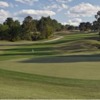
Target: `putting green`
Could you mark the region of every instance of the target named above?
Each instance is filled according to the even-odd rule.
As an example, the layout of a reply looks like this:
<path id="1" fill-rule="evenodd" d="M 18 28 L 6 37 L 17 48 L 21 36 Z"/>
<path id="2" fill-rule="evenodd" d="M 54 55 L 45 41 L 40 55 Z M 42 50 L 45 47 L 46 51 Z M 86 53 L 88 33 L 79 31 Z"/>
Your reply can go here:
<path id="1" fill-rule="evenodd" d="M 74 56 L 76 57 L 71 58 L 73 57 L 52 57 L 46 58 L 48 57 L 42 58 L 28 59 L 24 60 L 26 59 L 21 60 L 20 58 L 20 60 L 4 61 L 0 62 L 0 64 L 3 66 L 0 66 L 0 68 L 9 70 L 21 72 L 33 74 L 49 76 L 65 78 L 83 79 L 98 80 L 100 80 L 100 57 L 94 57 L 90 56 L 87 60 L 87 57 L 80 57 Z"/>

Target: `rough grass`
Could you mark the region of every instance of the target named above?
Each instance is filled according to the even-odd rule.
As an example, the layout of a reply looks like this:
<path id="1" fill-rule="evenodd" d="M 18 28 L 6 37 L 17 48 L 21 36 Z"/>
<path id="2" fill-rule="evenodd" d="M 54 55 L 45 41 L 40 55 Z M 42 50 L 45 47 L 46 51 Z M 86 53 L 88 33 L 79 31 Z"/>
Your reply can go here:
<path id="1" fill-rule="evenodd" d="M 99 49 L 98 49 L 100 44 L 97 40 L 98 35 L 93 33 L 89 34 L 75 34 L 63 36 L 65 37 L 61 39 L 56 41 L 45 43 L 39 42 L 41 43 L 32 43 L 32 41 L 29 45 L 29 43 L 23 44 L 23 42 L 19 44 L 15 43 L 7 44 L 5 43 L 1 44 L 0 49 L 0 60 L 7 60 L 7 58 L 11 59 L 14 58 L 12 59 L 16 58 L 15 59 L 19 57 L 20 58 L 26 58 L 35 57 L 39 56 L 37 57 L 44 56 L 52 56 L 73 53 L 78 53 L 82 52 L 85 53 L 83 52 L 98 51 L 99 53 Z M 33 54 L 32 50 L 36 51 Z"/>

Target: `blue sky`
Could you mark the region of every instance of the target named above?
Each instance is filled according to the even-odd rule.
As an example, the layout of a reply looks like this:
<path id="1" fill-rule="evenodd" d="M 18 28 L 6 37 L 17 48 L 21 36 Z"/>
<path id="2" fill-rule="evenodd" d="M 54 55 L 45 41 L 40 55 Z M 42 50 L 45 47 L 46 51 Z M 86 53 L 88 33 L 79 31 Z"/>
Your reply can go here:
<path id="1" fill-rule="evenodd" d="M 25 17 L 29 15 L 33 17 L 34 19 L 38 19 L 42 17 L 40 16 L 51 16 L 51 18 L 55 19 L 64 24 L 78 25 L 80 22 L 85 21 L 85 22 L 89 21 L 91 22 L 95 20 L 94 16 L 97 12 L 98 11 L 100 10 L 100 0 L 83 0 L 85 1 L 81 0 L 0 0 L 0 20 L 1 24 L 7 17 L 14 17 L 12 18 L 17 19 L 21 21 L 22 22 Z"/>

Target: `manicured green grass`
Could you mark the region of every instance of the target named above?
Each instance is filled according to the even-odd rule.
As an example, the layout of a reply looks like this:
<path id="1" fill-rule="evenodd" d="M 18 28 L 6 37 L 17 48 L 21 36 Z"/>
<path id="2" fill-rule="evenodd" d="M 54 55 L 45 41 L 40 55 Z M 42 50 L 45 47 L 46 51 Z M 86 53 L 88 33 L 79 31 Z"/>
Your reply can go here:
<path id="1" fill-rule="evenodd" d="M 17 98 L 23 99 L 30 98 L 28 99 L 34 98 L 43 99 L 47 98 L 56 99 L 62 99 L 67 98 L 74 99 L 81 98 L 90 99 L 94 98 L 95 99 L 100 98 L 100 81 L 85 80 L 69 79 L 60 78 L 52 77 L 43 76 L 30 74 L 15 72 L 14 71 L 0 70 L 0 98 L 6 99 L 13 98 L 19 99 Z"/>
<path id="2" fill-rule="evenodd" d="M 48 76 L 66 78 L 83 79 L 100 80 L 100 71 L 99 73 L 100 67 L 100 56 L 98 55 L 86 56 L 82 55 L 80 56 L 73 56 L 57 57 L 46 57 L 42 58 L 44 57 L 39 58 L 23 59 L 8 61 L 2 61 L 1 64 L 0 68 L 9 70 L 21 72 L 33 74 L 36 74 Z"/>
<path id="3" fill-rule="evenodd" d="M 63 38 L 60 39 L 55 41 L 47 42 L 45 43 L 41 41 L 36 43 L 32 42 L 28 42 L 24 41 L 20 42 L 0 42 L 0 98 L 11 99 L 11 98 L 15 99 L 18 98 L 22 99 L 27 98 L 27 99 L 34 98 L 38 98 L 42 99 L 46 98 L 59 99 L 70 98 L 77 99 L 92 99 L 90 98 L 96 99 L 100 99 L 100 68 L 100 43 L 98 40 L 98 35 L 95 33 L 72 33 L 74 34 L 63 35 Z"/>

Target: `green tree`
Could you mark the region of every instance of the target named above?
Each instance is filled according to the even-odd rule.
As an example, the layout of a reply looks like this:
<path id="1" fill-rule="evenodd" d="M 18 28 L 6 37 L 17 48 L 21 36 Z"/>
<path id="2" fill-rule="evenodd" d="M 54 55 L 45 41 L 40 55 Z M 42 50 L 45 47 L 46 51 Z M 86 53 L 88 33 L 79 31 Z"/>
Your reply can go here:
<path id="1" fill-rule="evenodd" d="M 65 29 L 65 26 L 60 23 L 54 19 L 51 19 L 49 15 L 49 17 L 43 17 L 39 20 L 32 20 L 34 19 L 30 16 L 27 16 L 24 20 L 21 26 L 20 23 L 18 20 L 13 20 L 13 18 L 7 18 L 3 24 L 0 24 L 0 39 L 12 41 L 16 41 L 21 39 L 22 40 L 35 40 L 48 38 L 56 31 L 60 31 Z"/>
<path id="2" fill-rule="evenodd" d="M 98 22 L 96 21 L 94 21 L 92 27 L 93 32 L 94 31 L 98 31 Z"/>
<path id="3" fill-rule="evenodd" d="M 41 38 L 47 38 L 53 34 L 54 30 L 53 23 L 51 22 L 53 22 L 51 18 L 49 17 L 42 17 L 39 21 L 38 25 L 38 29 L 41 34 Z"/>
<path id="4" fill-rule="evenodd" d="M 71 31 L 75 30 L 75 27 L 72 25 L 70 25 L 67 29 Z"/>
<path id="5" fill-rule="evenodd" d="M 13 18 L 9 18 L 11 17 L 7 18 L 5 22 L 4 21 L 4 25 L 8 25 L 10 29 L 13 25 L 14 23 L 14 22 Z"/>
<path id="6" fill-rule="evenodd" d="M 13 18 L 7 18 L 5 22 L 4 21 L 4 25 L 7 25 L 9 27 L 8 34 L 8 38 L 10 41 L 14 41 L 19 40 L 20 36 L 19 36 L 21 29 L 20 22 L 17 20 L 14 21 Z"/>
<path id="7" fill-rule="evenodd" d="M 9 36 L 8 31 L 9 33 L 9 29 L 8 25 L 2 25 L 1 23 L 0 28 L 0 40 L 9 40 Z"/>
<path id="8" fill-rule="evenodd" d="M 37 30 L 36 27 L 35 23 L 32 17 L 31 16 L 27 16 L 24 20 L 22 25 L 23 35 L 23 39 L 28 40 L 32 40 L 32 37 Z"/>
<path id="9" fill-rule="evenodd" d="M 11 17 L 7 18 L 3 24 L 8 26 L 9 27 L 8 34 L 8 40 L 11 40 L 12 36 L 12 28 L 14 24 L 14 22 L 13 18 L 9 18 Z"/>
<path id="10" fill-rule="evenodd" d="M 90 22 L 86 22 L 85 26 L 86 30 L 86 31 L 90 31 L 92 27 L 92 24 Z"/>
<path id="11" fill-rule="evenodd" d="M 19 21 L 17 20 L 15 20 L 13 26 L 11 28 L 11 32 L 10 30 L 11 34 L 11 41 L 16 41 L 21 39 L 21 26 Z"/>
<path id="12" fill-rule="evenodd" d="M 60 31 L 64 29 L 62 25 L 60 24 L 62 23 L 58 23 L 54 18 L 52 21 L 52 25 L 54 29 L 54 31 Z"/>
<path id="13" fill-rule="evenodd" d="M 79 28 L 80 31 L 86 31 L 86 25 L 85 27 L 86 23 L 85 22 L 81 22 L 83 23 L 80 23 Z"/>
<path id="14" fill-rule="evenodd" d="M 51 26 L 47 25 L 46 24 L 41 32 L 41 37 L 44 38 L 49 38 L 53 33 L 53 28 Z"/>
<path id="15" fill-rule="evenodd" d="M 95 16 L 95 17 L 97 20 L 98 29 L 99 33 L 99 40 L 100 38 L 100 11 L 98 11 L 96 15 Z"/>

